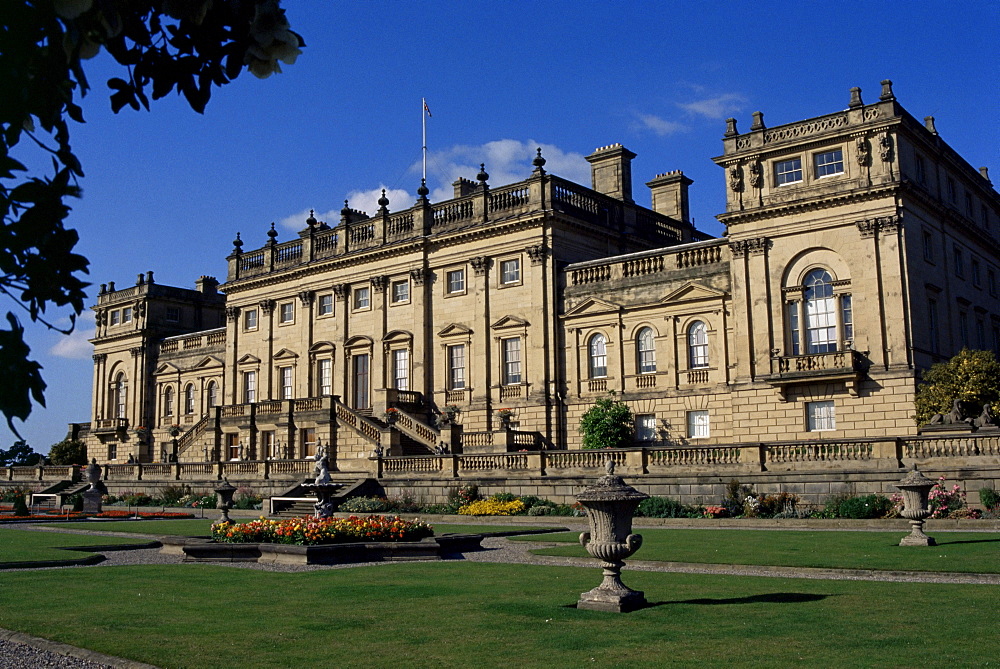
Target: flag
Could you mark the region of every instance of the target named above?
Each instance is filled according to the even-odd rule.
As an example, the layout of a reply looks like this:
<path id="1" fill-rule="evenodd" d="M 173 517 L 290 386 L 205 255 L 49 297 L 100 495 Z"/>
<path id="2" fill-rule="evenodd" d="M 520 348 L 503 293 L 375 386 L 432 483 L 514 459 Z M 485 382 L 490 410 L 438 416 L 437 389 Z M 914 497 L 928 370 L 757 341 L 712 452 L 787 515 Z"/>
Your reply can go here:
<path id="1" fill-rule="evenodd" d="M 425 100 L 423 102 L 423 107 L 428 117 L 432 117 L 432 115 L 428 105 L 427 104 Z"/>

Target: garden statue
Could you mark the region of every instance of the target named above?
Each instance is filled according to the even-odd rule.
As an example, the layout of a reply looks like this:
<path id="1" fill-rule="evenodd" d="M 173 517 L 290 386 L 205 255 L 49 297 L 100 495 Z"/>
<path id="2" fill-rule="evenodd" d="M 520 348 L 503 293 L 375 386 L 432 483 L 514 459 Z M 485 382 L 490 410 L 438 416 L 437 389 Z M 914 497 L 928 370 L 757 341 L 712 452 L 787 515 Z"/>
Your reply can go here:
<path id="1" fill-rule="evenodd" d="M 587 510 L 591 531 L 580 534 L 580 541 L 590 555 L 602 561 L 604 581 L 597 587 L 581 595 L 576 608 L 602 611 L 623 612 L 631 611 L 645 606 L 646 601 L 642 592 L 632 590 L 622 583 L 620 573 L 624 564 L 623 560 L 638 550 L 642 542 L 641 535 L 631 533 L 633 515 L 640 502 L 649 496 L 625 484 L 622 478 L 614 474 L 615 464 L 610 458 L 606 464 L 606 474 L 600 477 L 595 485 L 587 488 L 576 497 Z"/>
<path id="2" fill-rule="evenodd" d="M 92 458 L 91 463 L 87 466 L 86 471 L 87 481 L 90 485 L 91 490 L 99 488 L 101 481 L 101 476 L 102 470 L 101 466 L 97 463 L 96 458 Z"/>
<path id="3" fill-rule="evenodd" d="M 326 450 L 320 441 L 317 445 L 317 450 L 315 456 L 314 474 L 315 476 L 314 484 L 319 485 L 325 485 L 331 482 L 329 468 L 326 456 Z"/>

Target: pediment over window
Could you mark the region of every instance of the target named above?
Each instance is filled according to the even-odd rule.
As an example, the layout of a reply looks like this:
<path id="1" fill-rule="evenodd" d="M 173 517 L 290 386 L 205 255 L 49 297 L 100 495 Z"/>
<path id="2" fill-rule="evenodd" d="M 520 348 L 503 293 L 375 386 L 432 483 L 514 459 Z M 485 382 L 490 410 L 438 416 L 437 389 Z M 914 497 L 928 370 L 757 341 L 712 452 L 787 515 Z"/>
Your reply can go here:
<path id="1" fill-rule="evenodd" d="M 154 373 L 155 375 L 172 374 L 176 374 L 180 372 L 180 369 L 176 366 L 170 363 L 163 363 L 157 367 Z"/>
<path id="2" fill-rule="evenodd" d="M 309 350 L 309 353 L 313 354 L 322 353 L 329 353 L 334 351 L 336 347 L 332 342 L 326 341 L 316 342 Z"/>
<path id="3" fill-rule="evenodd" d="M 399 330 L 395 330 L 388 333 L 384 336 L 382 341 L 386 343 L 401 342 L 410 341 L 414 338 L 411 332 Z"/>
<path id="4" fill-rule="evenodd" d="M 261 359 L 251 354 L 246 354 L 237 361 L 237 364 L 243 365 L 244 364 L 259 364 Z"/>
<path id="5" fill-rule="evenodd" d="M 202 369 L 212 367 L 221 367 L 225 364 L 222 360 L 214 356 L 205 356 L 195 367 L 195 369 Z"/>
<path id="6" fill-rule="evenodd" d="M 453 323 L 448 325 L 438 332 L 438 337 L 463 336 L 467 336 L 471 335 L 473 331 L 466 326 L 459 324 Z"/>
<path id="7" fill-rule="evenodd" d="M 589 298 L 565 312 L 565 316 L 577 316 L 591 314 L 605 314 L 611 312 L 618 312 L 622 310 L 621 306 L 607 301 L 596 298 Z"/>
<path id="8" fill-rule="evenodd" d="M 373 345 L 373 341 L 370 337 L 364 336 L 356 336 L 347 340 L 344 344 L 345 349 L 371 348 Z"/>
<path id="9" fill-rule="evenodd" d="M 506 315 L 494 323 L 491 328 L 495 330 L 519 328 L 523 329 L 531 325 L 526 320 L 512 315 Z"/>
<path id="10" fill-rule="evenodd" d="M 289 349 L 283 348 L 272 357 L 276 360 L 293 360 L 299 358 L 298 354 L 291 351 Z"/>
<path id="11" fill-rule="evenodd" d="M 713 288 L 692 282 L 691 281 L 664 297 L 659 301 L 662 303 L 674 303 L 724 299 L 728 297 L 727 293 Z"/>

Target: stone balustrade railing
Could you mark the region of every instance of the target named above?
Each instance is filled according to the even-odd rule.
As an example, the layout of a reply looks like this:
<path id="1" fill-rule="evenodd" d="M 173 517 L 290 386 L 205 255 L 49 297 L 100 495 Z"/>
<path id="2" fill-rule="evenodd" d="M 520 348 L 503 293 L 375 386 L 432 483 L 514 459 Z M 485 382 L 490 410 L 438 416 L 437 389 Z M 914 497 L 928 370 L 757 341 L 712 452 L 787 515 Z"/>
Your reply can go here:
<path id="1" fill-rule="evenodd" d="M 674 247 L 641 252 L 607 261 L 591 261 L 568 266 L 568 284 L 572 286 L 609 282 L 718 264 L 730 258 L 726 240 L 711 240 L 702 242 L 696 242 Z"/>

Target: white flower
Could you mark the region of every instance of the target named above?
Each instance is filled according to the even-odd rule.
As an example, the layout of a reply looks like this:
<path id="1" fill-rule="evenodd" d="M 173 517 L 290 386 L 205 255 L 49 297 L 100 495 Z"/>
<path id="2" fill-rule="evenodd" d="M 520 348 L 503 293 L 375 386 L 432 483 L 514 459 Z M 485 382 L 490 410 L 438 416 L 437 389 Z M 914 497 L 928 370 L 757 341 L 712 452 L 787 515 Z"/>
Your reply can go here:
<path id="1" fill-rule="evenodd" d="M 277 61 L 292 65 L 301 53 L 299 37 L 289 29 L 289 25 L 282 11 L 275 0 L 266 0 L 257 5 L 255 16 L 250 31 L 255 42 L 248 49 L 244 60 L 252 74 L 260 78 L 266 78 L 272 74 L 282 72 Z"/>

